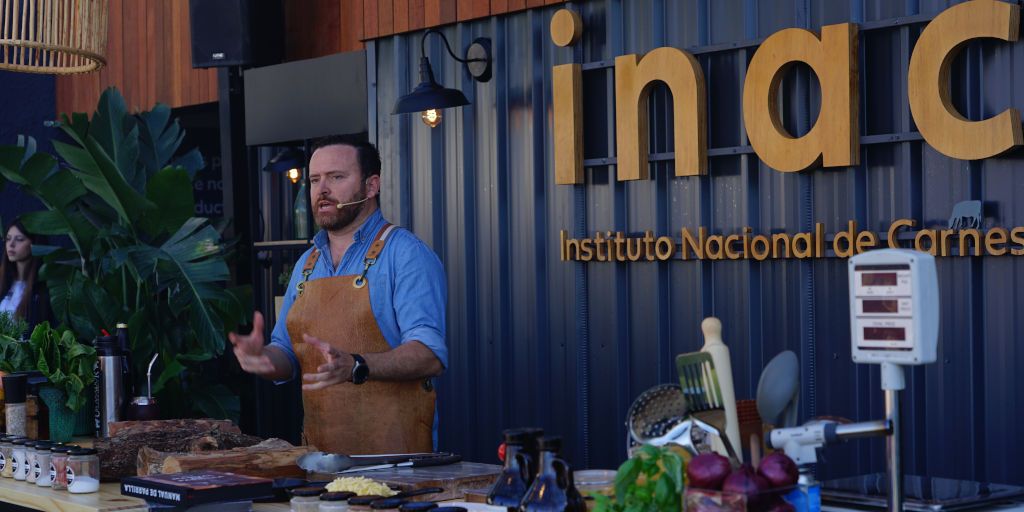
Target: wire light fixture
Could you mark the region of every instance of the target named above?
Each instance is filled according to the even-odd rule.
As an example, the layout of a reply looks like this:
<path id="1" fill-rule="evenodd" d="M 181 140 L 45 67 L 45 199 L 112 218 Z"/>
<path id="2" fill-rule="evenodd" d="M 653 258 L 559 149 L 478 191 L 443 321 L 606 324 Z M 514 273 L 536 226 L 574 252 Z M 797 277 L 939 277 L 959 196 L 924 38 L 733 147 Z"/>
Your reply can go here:
<path id="1" fill-rule="evenodd" d="M 490 81 L 491 75 L 491 63 L 490 40 L 486 38 L 477 38 L 467 49 L 465 59 L 457 57 L 451 49 L 447 39 L 442 32 L 435 29 L 428 29 L 421 38 L 421 56 L 419 70 L 421 83 L 411 92 L 398 99 L 392 113 L 397 114 L 421 112 L 422 121 L 432 128 L 440 124 L 442 117 L 440 110 L 446 108 L 471 104 L 460 90 L 444 87 L 436 81 L 429 60 L 426 56 L 425 43 L 427 36 L 433 33 L 440 35 L 448 52 L 453 59 L 466 65 L 466 69 L 475 80 L 482 82 Z"/>
<path id="2" fill-rule="evenodd" d="M 107 10 L 108 0 L 0 0 L 0 69 L 34 73 L 71 74 L 92 72 L 102 68 L 106 63 L 105 55 L 107 40 Z"/>

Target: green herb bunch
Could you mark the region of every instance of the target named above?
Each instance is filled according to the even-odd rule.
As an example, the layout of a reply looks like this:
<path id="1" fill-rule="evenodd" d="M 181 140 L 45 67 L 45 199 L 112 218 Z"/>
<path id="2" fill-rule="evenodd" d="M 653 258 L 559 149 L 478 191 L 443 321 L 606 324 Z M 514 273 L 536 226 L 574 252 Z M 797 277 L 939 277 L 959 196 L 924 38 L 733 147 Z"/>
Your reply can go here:
<path id="1" fill-rule="evenodd" d="M 34 329 L 28 344 L 36 357 L 36 367 L 48 380 L 51 385 L 64 391 L 67 396 L 66 404 L 72 412 L 76 412 L 88 401 L 84 389 L 93 383 L 94 379 L 93 369 L 97 361 L 97 356 L 94 348 L 78 342 L 71 330 L 62 327 L 51 328 L 48 322 L 43 322 Z"/>
<path id="2" fill-rule="evenodd" d="M 639 451 L 637 456 L 626 461 L 618 469 L 615 480 L 615 498 L 595 493 L 596 512 L 641 512 L 680 511 L 685 482 L 685 464 L 683 458 L 669 448 L 661 448 L 645 444 Z"/>
<path id="3" fill-rule="evenodd" d="M 0 337 L 8 337 L 15 340 L 21 339 L 28 330 L 28 324 L 21 318 L 16 318 L 12 312 L 0 312 Z"/>

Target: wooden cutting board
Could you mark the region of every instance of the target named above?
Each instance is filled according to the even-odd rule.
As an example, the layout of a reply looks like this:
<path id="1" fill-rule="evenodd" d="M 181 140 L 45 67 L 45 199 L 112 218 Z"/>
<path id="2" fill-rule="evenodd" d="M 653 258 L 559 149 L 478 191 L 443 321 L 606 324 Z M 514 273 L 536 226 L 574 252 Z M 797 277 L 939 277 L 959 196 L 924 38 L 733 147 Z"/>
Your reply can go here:
<path id="1" fill-rule="evenodd" d="M 500 473 L 502 466 L 498 465 L 469 462 L 461 462 L 442 466 L 390 468 L 370 471 L 346 473 L 340 475 L 313 473 L 309 480 L 332 480 L 340 476 L 361 476 L 381 482 L 404 491 L 430 487 L 442 487 L 443 492 L 412 497 L 411 501 L 438 501 L 464 498 L 464 491 L 472 489 L 490 488 Z"/>

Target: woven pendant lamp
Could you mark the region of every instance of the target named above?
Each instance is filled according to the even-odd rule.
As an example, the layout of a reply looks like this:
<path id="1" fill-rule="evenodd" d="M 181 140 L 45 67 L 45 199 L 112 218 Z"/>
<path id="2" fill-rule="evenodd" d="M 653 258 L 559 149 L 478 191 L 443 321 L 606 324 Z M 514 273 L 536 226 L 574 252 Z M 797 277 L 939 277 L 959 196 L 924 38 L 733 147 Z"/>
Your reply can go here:
<path id="1" fill-rule="evenodd" d="M 0 0 L 0 69 L 36 73 L 69 74 L 92 72 L 101 68 L 106 64 L 105 56 L 107 35 L 107 0 Z"/>

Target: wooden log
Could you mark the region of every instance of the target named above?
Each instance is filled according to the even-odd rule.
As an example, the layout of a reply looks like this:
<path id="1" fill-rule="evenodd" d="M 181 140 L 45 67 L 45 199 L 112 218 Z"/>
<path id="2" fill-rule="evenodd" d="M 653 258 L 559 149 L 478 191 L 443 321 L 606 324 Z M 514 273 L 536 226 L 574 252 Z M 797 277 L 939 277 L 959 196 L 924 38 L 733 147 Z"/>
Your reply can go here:
<path id="1" fill-rule="evenodd" d="M 213 427 L 200 430 L 196 423 L 184 428 L 166 428 L 154 430 L 139 426 L 120 429 L 115 436 L 95 439 L 94 446 L 98 450 L 101 466 L 101 477 L 105 480 L 117 479 L 137 474 L 137 461 L 139 449 L 146 446 L 159 451 L 174 452 L 186 452 L 196 449 L 228 449 L 258 444 L 262 439 L 258 437 L 229 431 L 222 431 L 219 424 L 214 424 Z M 238 430 L 232 425 L 230 430 Z"/>
<path id="2" fill-rule="evenodd" d="M 109 435 L 114 436 L 123 430 L 132 433 L 174 429 L 181 430 L 204 431 L 209 430 L 217 426 L 221 432 L 241 433 L 240 429 L 230 420 L 220 420 L 208 418 L 200 419 L 180 419 L 110 422 L 109 427 Z"/>
<path id="3" fill-rule="evenodd" d="M 307 475 L 296 463 L 297 457 L 316 450 L 315 446 L 294 446 L 280 439 L 269 439 L 257 445 L 233 449 L 187 453 L 177 453 L 161 452 L 145 447 L 138 452 L 137 470 L 139 475 L 163 473 L 171 473 L 202 469 L 208 469 L 269 478 L 303 478 Z"/>

